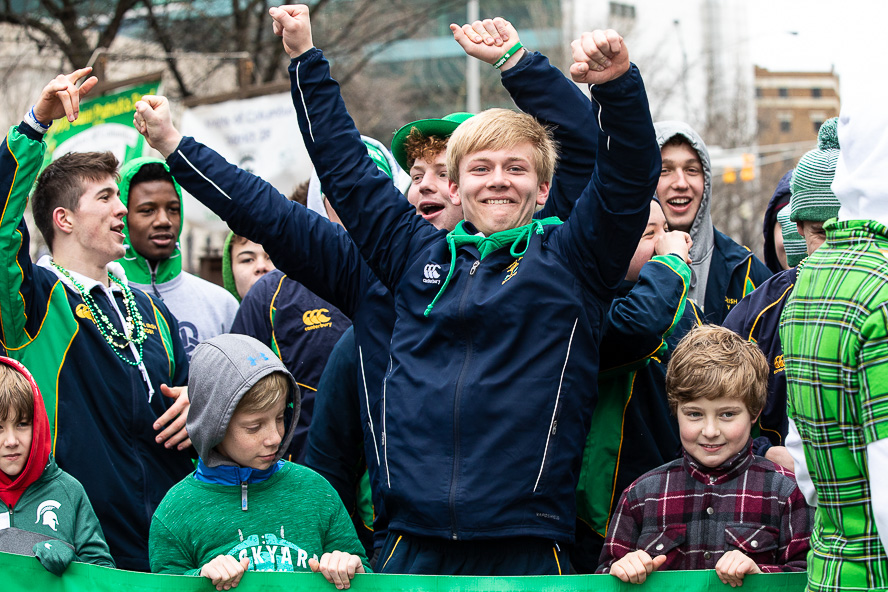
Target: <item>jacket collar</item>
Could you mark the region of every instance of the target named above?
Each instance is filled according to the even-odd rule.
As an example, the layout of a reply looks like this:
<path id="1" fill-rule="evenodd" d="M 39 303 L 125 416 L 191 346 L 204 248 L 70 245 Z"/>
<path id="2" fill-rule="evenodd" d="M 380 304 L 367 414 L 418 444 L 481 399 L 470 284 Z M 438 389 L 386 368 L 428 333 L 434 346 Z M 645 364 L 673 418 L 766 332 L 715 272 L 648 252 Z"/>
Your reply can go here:
<path id="1" fill-rule="evenodd" d="M 880 222 L 873 220 L 851 220 L 841 221 L 837 219 L 831 219 L 823 225 L 828 234 L 828 242 L 833 243 L 837 241 L 846 240 L 853 238 L 870 238 L 874 236 L 884 240 L 888 240 L 888 227 Z"/>
<path id="2" fill-rule="evenodd" d="M 464 220 L 457 224 L 456 228 L 445 236 L 451 255 L 451 260 L 448 273 L 437 294 L 424 312 L 424 316 L 428 317 L 437 302 L 447 288 L 456 267 L 457 249 L 466 246 L 476 248 L 481 260 L 488 255 L 506 246 L 510 245 L 510 253 L 513 258 L 520 258 L 528 250 L 532 236 L 536 234 L 544 235 L 544 226 L 562 224 L 561 220 L 555 216 L 543 219 L 532 219 L 530 223 L 519 227 L 491 234 L 488 238 L 482 235 L 472 224 Z M 517 251 L 523 242 L 523 250 Z"/>
<path id="3" fill-rule="evenodd" d="M 199 459 L 194 476 L 196 480 L 206 483 L 221 485 L 236 485 L 260 483 L 267 480 L 284 466 L 284 461 L 280 460 L 267 469 L 261 470 L 245 467 L 226 465 L 221 465 L 214 467 L 209 467 L 203 463 L 203 459 Z"/>
<path id="4" fill-rule="evenodd" d="M 75 291 L 77 290 L 73 283 L 53 266 L 52 267 L 50 255 L 44 255 L 38 260 L 37 265 L 51 271 L 61 280 L 63 284 Z M 88 277 L 75 271 L 68 270 L 72 277 L 84 287 L 89 293 L 97 286 L 101 286 L 103 290 L 107 290 L 100 281 Z M 128 285 L 128 280 L 124 269 L 117 261 L 113 261 L 106 266 L 108 272 L 112 274 L 125 285 Z M 113 292 L 122 292 L 122 288 L 116 282 L 110 282 L 110 290 Z"/>
<path id="5" fill-rule="evenodd" d="M 712 468 L 704 466 L 683 449 L 683 468 L 696 480 L 707 485 L 718 485 L 731 480 L 746 471 L 753 461 L 752 444 L 751 437 L 742 450 L 719 466 Z"/>

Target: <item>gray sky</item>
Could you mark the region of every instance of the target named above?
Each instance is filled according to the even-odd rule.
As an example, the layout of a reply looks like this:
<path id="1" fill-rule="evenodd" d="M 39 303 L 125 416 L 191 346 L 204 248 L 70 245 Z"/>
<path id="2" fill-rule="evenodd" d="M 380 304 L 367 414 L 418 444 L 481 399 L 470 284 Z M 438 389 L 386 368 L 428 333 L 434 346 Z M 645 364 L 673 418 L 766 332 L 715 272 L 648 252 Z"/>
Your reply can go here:
<path id="1" fill-rule="evenodd" d="M 840 78 L 840 90 L 843 102 L 850 101 L 862 96 L 881 96 L 885 101 L 888 96 L 888 74 L 886 64 L 888 57 L 888 3 L 883 0 L 749 0 L 750 50 L 754 64 L 773 70 L 828 71 L 833 65 Z"/>

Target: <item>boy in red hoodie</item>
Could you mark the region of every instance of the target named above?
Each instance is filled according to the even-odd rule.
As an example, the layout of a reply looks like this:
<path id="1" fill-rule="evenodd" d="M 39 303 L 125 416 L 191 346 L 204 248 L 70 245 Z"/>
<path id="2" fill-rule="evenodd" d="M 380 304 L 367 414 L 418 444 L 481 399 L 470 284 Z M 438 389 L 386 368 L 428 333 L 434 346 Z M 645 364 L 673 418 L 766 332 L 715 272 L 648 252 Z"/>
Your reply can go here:
<path id="1" fill-rule="evenodd" d="M 59 576 L 73 560 L 115 567 L 100 525 L 81 483 L 58 467 L 51 454 L 50 428 L 42 397 L 32 376 L 22 364 L 9 358 L 0 357 L 0 551 L 36 556 L 46 569 Z"/>

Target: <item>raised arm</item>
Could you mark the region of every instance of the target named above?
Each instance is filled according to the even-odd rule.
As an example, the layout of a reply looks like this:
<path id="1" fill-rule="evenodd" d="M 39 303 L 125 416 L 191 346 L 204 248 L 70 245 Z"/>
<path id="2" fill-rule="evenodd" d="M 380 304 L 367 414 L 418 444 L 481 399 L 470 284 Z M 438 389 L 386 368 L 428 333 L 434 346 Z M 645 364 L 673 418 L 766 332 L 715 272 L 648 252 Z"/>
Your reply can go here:
<path id="1" fill-rule="evenodd" d="M 308 10 L 304 5 L 271 7 L 275 33 L 282 37 L 284 48 L 292 59 L 289 67 L 293 100 L 304 142 L 324 188 L 324 192 L 368 263 L 383 283 L 390 287 L 394 286 L 411 258 L 410 253 L 432 240 L 443 239 L 444 233 L 415 215 L 415 210 L 393 184 L 390 178 L 379 170 L 368 154 L 354 123 L 345 107 L 337 84 L 330 76 L 329 65 L 319 50 L 313 48 Z"/>
<path id="2" fill-rule="evenodd" d="M 502 83 L 519 109 L 531 115 L 552 131 L 559 148 L 559 159 L 546 204 L 535 216 L 539 218 L 554 216 L 565 219 L 569 216 L 574 204 L 590 181 L 597 152 L 598 129 L 597 118 L 598 107 L 572 82 L 543 55 L 523 47 L 511 51 L 521 43 L 518 33 L 509 21 L 498 17 L 463 25 L 450 25 L 454 38 L 469 55 L 494 66 L 508 54 L 509 58 L 499 67 Z"/>
<path id="3" fill-rule="evenodd" d="M 370 274 L 355 245 L 341 227 L 298 204 L 291 202 L 266 181 L 229 163 L 216 152 L 189 137 L 183 137 L 172 124 L 167 100 L 163 97 L 147 96 L 135 104 L 134 125 L 150 144 L 166 158 L 172 174 L 182 187 L 226 221 L 234 232 L 262 245 L 269 253 L 279 269 L 350 316 L 354 313 Z"/>
<path id="4" fill-rule="evenodd" d="M 689 266 L 676 255 L 666 254 L 656 256 L 642 267 L 637 283 L 626 296 L 614 300 L 608 312 L 608 320 L 602 339 L 600 369 L 602 375 L 608 371 L 627 371 L 645 363 L 666 344 L 666 339 L 675 329 L 684 312 L 691 275 Z"/>
<path id="5" fill-rule="evenodd" d="M 661 160 L 643 82 L 637 68 L 629 62 L 628 52 L 621 37 L 613 30 L 586 33 L 572 44 L 575 63 L 570 67 L 574 81 L 590 84 L 592 99 L 600 106 L 598 149 L 595 172 L 559 235 L 560 245 L 578 275 L 592 292 L 616 289 L 625 276 L 629 264 L 648 217 L 650 200 L 654 193 L 659 175 Z"/>
<path id="6" fill-rule="evenodd" d="M 16 350 L 28 344 L 36 335 L 45 311 L 49 286 L 42 291 L 35 285 L 34 268 L 29 253 L 30 242 L 29 232 L 23 218 L 29 194 L 42 164 L 46 147 L 43 141 L 43 135 L 54 120 L 65 117 L 71 122 L 78 118 L 80 99 L 88 94 L 98 81 L 95 77 L 88 78 L 78 87 L 77 82 L 89 74 L 92 68 L 84 68 L 67 75 L 59 75 L 45 86 L 39 98 L 20 125 L 11 128 L 0 151 L 0 191 L 4 197 L 0 222 L 0 333 L 3 347 L 10 350 Z"/>

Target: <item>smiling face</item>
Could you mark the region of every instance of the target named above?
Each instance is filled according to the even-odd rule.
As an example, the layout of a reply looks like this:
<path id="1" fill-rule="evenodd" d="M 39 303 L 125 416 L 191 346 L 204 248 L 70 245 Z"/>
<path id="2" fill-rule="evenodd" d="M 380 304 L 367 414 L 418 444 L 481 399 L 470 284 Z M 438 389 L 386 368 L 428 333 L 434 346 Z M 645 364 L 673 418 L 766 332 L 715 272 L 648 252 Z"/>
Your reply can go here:
<path id="1" fill-rule="evenodd" d="M 280 397 L 279 402 L 264 411 L 254 412 L 237 411 L 233 414 L 223 441 L 215 447 L 218 451 L 242 467 L 246 467 L 262 470 L 267 469 L 273 465 L 285 432 L 284 415 L 287 397 Z"/>
<path id="2" fill-rule="evenodd" d="M 543 206 L 548 196 L 550 182 L 540 182 L 534 164 L 534 149 L 528 141 L 510 148 L 478 151 L 466 155 L 459 163 L 459 184 L 452 180 L 450 184 L 450 196 L 453 201 L 462 205 L 464 217 L 486 236 L 502 231 L 518 227 L 529 223 L 537 206 Z"/>
<path id="3" fill-rule="evenodd" d="M 698 153 L 688 143 L 671 144 L 667 142 L 661 149 L 662 163 L 661 173 L 657 189 L 657 196 L 661 201 L 670 229 L 689 232 L 699 209 L 704 193 L 704 173 Z"/>
<path id="4" fill-rule="evenodd" d="M 451 200 L 446 166 L 446 151 L 440 151 L 430 159 L 420 157 L 415 159 L 410 171 L 411 183 L 407 193 L 407 200 L 415 207 L 418 214 L 439 229 L 452 230 L 463 218 L 463 208 Z"/>
<path id="5" fill-rule="evenodd" d="M 682 445 L 689 454 L 704 466 L 714 468 L 719 466 L 743 450 L 749 440 L 753 419 L 742 400 L 738 398 L 722 396 L 711 400 L 701 397 L 678 405 L 677 414 Z"/>
<path id="6" fill-rule="evenodd" d="M 33 434 L 33 426 L 30 418 L 16 417 L 16 413 L 8 413 L 6 418 L 0 419 L 0 470 L 11 478 L 17 477 L 22 471 L 27 463 L 30 452 Z"/>
<path id="7" fill-rule="evenodd" d="M 178 194 L 171 182 L 160 180 L 143 182 L 131 187 L 128 198 L 126 222 L 132 246 L 142 256 L 154 263 L 169 258 L 175 250 L 181 225 L 181 205 Z"/>
<path id="8" fill-rule="evenodd" d="M 65 233 L 71 238 L 66 242 L 65 255 L 89 260 L 100 268 L 125 255 L 123 226 L 123 218 L 128 211 L 120 199 L 117 184 L 113 177 L 108 176 L 97 181 L 84 181 L 84 192 L 80 198 L 76 210 L 56 209 L 65 210 L 63 214 L 55 214 L 64 218 L 62 229 L 57 234 Z M 72 249 L 80 250 L 80 254 L 74 253 Z"/>

